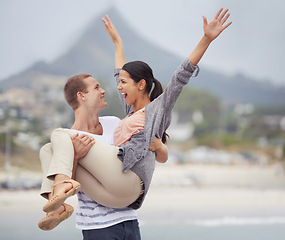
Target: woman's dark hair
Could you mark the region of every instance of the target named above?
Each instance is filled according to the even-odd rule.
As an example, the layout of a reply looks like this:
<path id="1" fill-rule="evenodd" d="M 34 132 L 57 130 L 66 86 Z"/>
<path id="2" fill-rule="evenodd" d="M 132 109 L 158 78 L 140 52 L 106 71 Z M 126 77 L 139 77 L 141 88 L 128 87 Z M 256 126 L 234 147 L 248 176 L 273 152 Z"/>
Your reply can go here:
<path id="1" fill-rule="evenodd" d="M 158 80 L 154 78 L 152 70 L 148 64 L 142 61 L 133 61 L 125 64 L 122 68 L 122 70 L 124 70 L 129 73 L 130 77 L 137 83 L 143 78 L 146 82 L 146 92 L 151 95 L 150 96 L 150 101 L 152 101 L 156 98 L 161 94 L 163 93 L 163 89 L 161 84 Z M 162 138 L 162 142 L 166 144 L 166 137 L 169 137 L 167 133 L 165 132 L 164 131 Z M 152 90 L 153 83 L 154 85 L 153 89 Z"/>

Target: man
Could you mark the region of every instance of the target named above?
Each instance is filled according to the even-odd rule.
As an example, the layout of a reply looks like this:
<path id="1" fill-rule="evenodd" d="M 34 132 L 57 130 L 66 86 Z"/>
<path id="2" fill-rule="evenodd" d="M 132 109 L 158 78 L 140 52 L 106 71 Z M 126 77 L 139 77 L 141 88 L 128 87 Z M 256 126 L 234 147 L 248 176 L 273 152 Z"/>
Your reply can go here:
<path id="1" fill-rule="evenodd" d="M 104 98 L 105 91 L 101 88 L 99 83 L 89 74 L 79 74 L 70 78 L 67 82 L 64 89 L 65 97 L 68 103 L 72 108 L 75 114 L 75 121 L 71 129 L 77 130 L 79 134 L 72 139 L 74 144 L 75 153 L 74 157 L 76 161 L 86 155 L 86 154 L 97 139 L 109 144 L 113 144 L 113 132 L 121 120 L 116 117 L 109 116 L 105 117 L 99 117 L 99 113 L 108 105 Z M 91 199 L 81 191 L 77 194 L 78 198 L 78 207 L 76 217 L 76 227 L 82 230 L 83 236 L 85 240 L 96 239 L 104 240 L 105 239 L 131 239 L 133 240 L 140 239 L 140 233 L 137 218 L 137 212 L 130 208 L 114 209 L 103 206 L 97 203 Z M 69 217 L 72 212 L 69 205 L 63 203 L 60 208 L 53 212 L 47 214 L 47 217 L 40 221 L 39 227 L 44 230 L 50 230 L 57 226 L 62 221 Z M 151 147 L 152 151 L 156 150 L 158 161 L 163 162 L 167 161 L 167 148 L 160 140 L 155 139 Z M 50 198 L 50 190 L 52 182 L 44 178 L 41 194 L 43 197 Z M 46 177 L 45 166 L 49 165 L 49 158 L 41 158 L 44 174 Z M 51 152 L 51 147 L 48 143 L 41 150 L 40 156 L 47 152 Z"/>

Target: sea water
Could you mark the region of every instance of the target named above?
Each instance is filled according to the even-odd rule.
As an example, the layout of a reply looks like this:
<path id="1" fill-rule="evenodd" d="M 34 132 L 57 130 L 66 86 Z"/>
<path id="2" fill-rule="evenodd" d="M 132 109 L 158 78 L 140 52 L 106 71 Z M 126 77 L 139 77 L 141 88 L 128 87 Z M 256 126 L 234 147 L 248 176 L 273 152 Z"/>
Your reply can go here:
<path id="1" fill-rule="evenodd" d="M 149 240 L 155 240 L 159 239 L 170 240 L 241 240 L 285 240 L 285 218 L 281 219 L 280 218 L 262 219 L 239 219 L 214 219 L 198 220 L 195 224 L 195 221 L 187 224 L 156 226 L 155 225 L 149 226 L 147 225 L 142 227 L 142 239 Z"/>
<path id="2" fill-rule="evenodd" d="M 140 223 L 141 235 L 143 240 L 192 240 L 190 239 L 197 240 L 285 240 L 285 217 L 246 218 L 224 217 L 225 218 L 199 219 L 193 219 L 183 223 L 171 223 L 167 224 L 167 222 L 159 223 L 150 223 L 144 222 Z M 14 219 L 14 225 L 5 226 L 5 224 L 1 224 L 0 233 L 0 240 L 12 240 L 25 239 L 29 240 L 38 239 L 44 240 L 57 239 L 63 240 L 82 239 L 81 231 L 75 228 L 73 221 L 69 221 L 62 224 L 52 231 L 42 231 L 38 229 L 35 221 L 31 226 L 31 222 L 22 222 L 24 219 Z M 5 220 L 1 218 L 1 222 Z"/>

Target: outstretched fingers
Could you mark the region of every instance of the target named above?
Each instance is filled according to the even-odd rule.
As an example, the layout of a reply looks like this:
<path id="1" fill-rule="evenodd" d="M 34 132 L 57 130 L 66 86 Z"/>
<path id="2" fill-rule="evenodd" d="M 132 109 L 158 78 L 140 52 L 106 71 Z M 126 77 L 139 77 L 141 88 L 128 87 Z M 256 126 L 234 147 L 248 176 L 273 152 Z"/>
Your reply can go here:
<path id="1" fill-rule="evenodd" d="M 105 24 L 105 28 L 108 30 L 109 29 L 114 28 L 114 27 L 111 20 L 107 14 L 105 16 L 106 19 L 102 18 L 104 17 L 101 18 L 104 24 Z"/>
<path id="2" fill-rule="evenodd" d="M 226 22 L 230 15 L 230 13 L 226 13 L 228 14 L 221 20 L 222 25 Z"/>
<path id="3" fill-rule="evenodd" d="M 106 31 L 108 32 L 111 38 L 111 39 L 115 44 L 120 42 L 121 40 L 119 35 L 116 29 L 108 15 L 106 14 L 105 18 L 101 18 L 105 26 Z"/>
<path id="4" fill-rule="evenodd" d="M 105 26 L 106 30 L 108 29 L 109 25 L 108 19 L 106 14 L 105 18 L 106 16 L 106 20 L 103 16 L 101 19 L 103 22 Z"/>
<path id="5" fill-rule="evenodd" d="M 224 26 L 223 25 L 223 29 L 225 29 L 232 24 L 232 21 L 231 21 Z"/>
<path id="6" fill-rule="evenodd" d="M 228 13 L 228 9 L 226 9 L 221 20 L 221 24 L 224 25 L 224 24 L 228 19 L 230 15 L 230 13 Z M 223 27 L 224 29 L 228 27 L 232 22 L 231 20 L 230 22 L 229 22 Z"/>
<path id="7" fill-rule="evenodd" d="M 219 16 L 223 10 L 223 8 L 221 8 L 216 14 L 214 18 L 214 20 L 218 20 Z"/>
<path id="8" fill-rule="evenodd" d="M 109 24 L 112 25 L 112 22 L 107 13 L 106 16 L 105 16 Z"/>
<path id="9" fill-rule="evenodd" d="M 220 23 L 228 11 L 230 9 L 225 9 L 225 10 L 220 13 L 222 14 L 218 17 L 218 21 L 220 21 Z M 224 10 L 222 9 L 224 8 L 220 9 L 220 10 Z"/>
<path id="10" fill-rule="evenodd" d="M 224 24 L 227 20 L 229 18 L 230 14 L 228 13 L 225 17 L 224 19 L 223 17 L 223 20 L 221 22 L 223 26 L 223 29 L 225 29 L 232 24 L 232 21 L 228 22 L 225 26 Z"/>
<path id="11" fill-rule="evenodd" d="M 215 19 L 221 23 L 223 26 L 224 24 L 223 29 L 225 29 L 230 25 L 232 24 L 232 21 L 229 22 L 225 25 L 224 26 L 225 23 L 228 19 L 230 15 L 230 13 L 228 13 L 229 9 L 225 9 L 224 12 L 222 7 L 217 13 L 214 18 Z"/>

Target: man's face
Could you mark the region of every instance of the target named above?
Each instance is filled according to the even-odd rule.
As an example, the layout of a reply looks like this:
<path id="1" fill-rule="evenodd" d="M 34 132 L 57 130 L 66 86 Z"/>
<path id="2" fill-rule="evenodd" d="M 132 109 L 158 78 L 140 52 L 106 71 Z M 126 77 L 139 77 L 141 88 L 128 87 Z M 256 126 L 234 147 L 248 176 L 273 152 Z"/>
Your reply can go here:
<path id="1" fill-rule="evenodd" d="M 87 100 L 88 107 L 95 108 L 99 110 L 100 111 L 106 107 L 108 106 L 108 105 L 105 100 L 104 96 L 106 92 L 105 90 L 101 88 L 99 83 L 93 77 L 89 77 L 85 79 L 84 80 L 87 86 L 87 93 L 85 93 Z"/>

